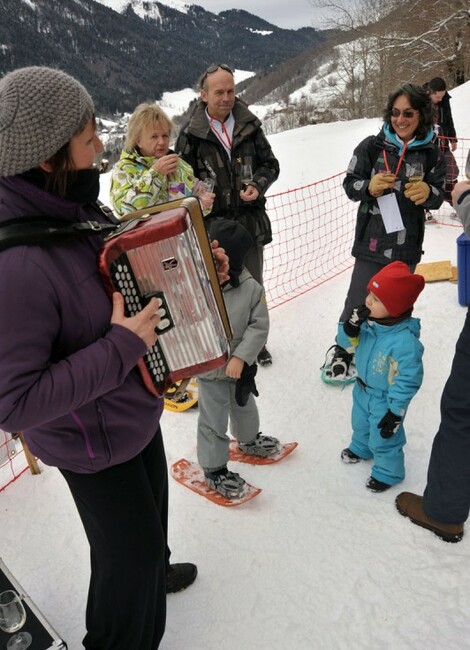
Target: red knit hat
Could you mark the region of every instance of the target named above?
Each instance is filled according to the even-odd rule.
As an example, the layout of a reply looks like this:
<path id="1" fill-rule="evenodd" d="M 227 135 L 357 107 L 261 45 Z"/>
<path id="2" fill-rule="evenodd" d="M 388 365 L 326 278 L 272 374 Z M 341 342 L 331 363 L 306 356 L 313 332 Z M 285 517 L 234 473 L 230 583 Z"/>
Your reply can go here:
<path id="1" fill-rule="evenodd" d="M 425 283 L 424 277 L 418 274 L 411 273 L 408 265 L 400 261 L 394 261 L 383 268 L 377 274 L 372 277 L 367 286 L 368 291 L 371 291 L 384 305 L 392 317 L 398 317 L 411 309 L 424 287 Z"/>

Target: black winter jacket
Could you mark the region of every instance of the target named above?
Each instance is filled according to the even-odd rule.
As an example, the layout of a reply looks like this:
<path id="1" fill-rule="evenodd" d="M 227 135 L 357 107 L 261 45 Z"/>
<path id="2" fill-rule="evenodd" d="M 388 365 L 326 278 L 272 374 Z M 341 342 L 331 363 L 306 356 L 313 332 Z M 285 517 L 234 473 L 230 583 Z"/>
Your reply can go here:
<path id="1" fill-rule="evenodd" d="M 235 120 L 231 160 L 211 129 L 205 113 L 205 104 L 199 100 L 188 123 L 181 129 L 175 147 L 183 159 L 191 165 L 197 178 L 213 177 L 215 184 L 215 201 L 209 217 L 224 217 L 239 220 L 249 231 L 258 243 L 266 244 L 272 241 L 271 225 L 265 209 L 265 193 L 279 176 L 279 164 L 261 127 L 261 122 L 247 107 L 241 100 L 237 98 L 232 112 Z M 240 172 L 242 164 L 251 164 L 253 172 L 253 184 L 258 190 L 260 194 L 257 200 L 252 202 L 241 201 L 239 194 L 242 187 Z"/>
<path id="2" fill-rule="evenodd" d="M 456 132 L 453 120 L 450 104 L 450 99 L 451 97 L 447 91 L 441 101 L 435 105 L 436 115 L 437 119 L 436 122 L 439 127 L 439 131 L 438 135 L 444 136 L 447 138 L 456 138 Z M 441 148 L 449 148 L 449 140 L 440 140 Z"/>
<path id="3" fill-rule="evenodd" d="M 354 151 L 343 185 L 348 197 L 355 201 L 360 201 L 358 212 L 352 255 L 357 258 L 385 265 L 392 261 L 399 260 L 411 265 L 417 264 L 421 259 L 424 234 L 425 210 L 439 208 L 444 199 L 445 160 L 443 154 L 433 142 L 413 148 L 407 149 L 396 180 L 394 189 L 405 230 L 387 233 L 385 229 L 377 200 L 370 195 L 368 189 L 370 179 L 377 173 L 385 170 L 383 150 L 385 150 L 390 170 L 395 173 L 399 159 L 398 147 L 387 139 L 382 128 L 378 136 L 369 136 L 360 143 Z M 425 172 L 423 180 L 431 187 L 430 196 L 424 204 L 417 206 L 404 196 L 404 186 L 407 181 L 406 172 L 406 163 L 412 160 L 422 160 Z"/>

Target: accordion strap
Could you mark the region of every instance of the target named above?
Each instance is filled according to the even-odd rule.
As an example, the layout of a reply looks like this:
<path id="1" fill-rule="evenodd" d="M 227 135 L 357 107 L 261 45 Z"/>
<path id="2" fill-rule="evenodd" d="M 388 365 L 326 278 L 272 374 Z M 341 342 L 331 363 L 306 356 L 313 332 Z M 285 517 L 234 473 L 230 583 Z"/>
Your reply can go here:
<path id="1" fill-rule="evenodd" d="M 60 243 L 87 236 L 96 235 L 106 236 L 115 231 L 120 224 L 101 223 L 96 221 L 66 223 L 62 220 L 49 218 L 42 216 L 29 216 L 10 220 L 0 224 L 0 251 L 19 245 L 44 245 Z"/>

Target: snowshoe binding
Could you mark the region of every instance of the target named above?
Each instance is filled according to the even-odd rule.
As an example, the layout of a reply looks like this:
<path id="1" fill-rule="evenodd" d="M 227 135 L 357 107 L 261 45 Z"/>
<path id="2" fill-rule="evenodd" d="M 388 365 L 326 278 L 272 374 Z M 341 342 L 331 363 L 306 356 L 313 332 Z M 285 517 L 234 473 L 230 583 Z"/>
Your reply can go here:
<path id="1" fill-rule="evenodd" d="M 246 488 L 246 481 L 237 473 L 235 473 L 227 469 L 227 467 L 222 468 L 214 471 L 204 471 L 205 481 L 207 486 L 219 493 L 226 498 L 231 499 L 237 499 L 243 496 Z"/>
<path id="2" fill-rule="evenodd" d="M 325 362 L 321 369 L 322 371 L 321 376 L 323 381 L 327 383 L 344 384 L 348 384 L 355 381 L 357 375 L 356 368 L 354 364 L 354 354 L 337 345 L 333 345 L 329 349 L 326 354 Z"/>
<path id="3" fill-rule="evenodd" d="M 274 437 L 262 435 L 261 433 L 258 433 L 254 440 L 248 443 L 238 442 L 238 449 L 245 454 L 262 457 L 269 457 L 277 454 L 280 450 L 280 443 L 278 439 Z"/>

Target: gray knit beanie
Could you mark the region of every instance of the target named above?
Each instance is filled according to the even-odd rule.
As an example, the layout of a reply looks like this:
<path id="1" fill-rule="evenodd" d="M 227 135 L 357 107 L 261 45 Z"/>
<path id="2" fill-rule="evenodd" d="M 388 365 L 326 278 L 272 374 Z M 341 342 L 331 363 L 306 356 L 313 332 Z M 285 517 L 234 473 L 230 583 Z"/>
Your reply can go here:
<path id="1" fill-rule="evenodd" d="M 76 134 L 82 131 L 94 112 L 93 101 L 84 87 L 75 79 L 62 71 L 46 67 L 33 66 L 19 69 L 9 73 L 0 80 L 0 177 L 17 175 L 36 167 L 42 162 L 49 159 Z"/>

